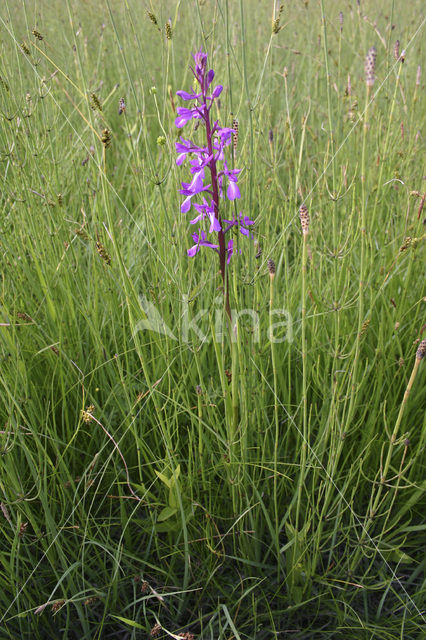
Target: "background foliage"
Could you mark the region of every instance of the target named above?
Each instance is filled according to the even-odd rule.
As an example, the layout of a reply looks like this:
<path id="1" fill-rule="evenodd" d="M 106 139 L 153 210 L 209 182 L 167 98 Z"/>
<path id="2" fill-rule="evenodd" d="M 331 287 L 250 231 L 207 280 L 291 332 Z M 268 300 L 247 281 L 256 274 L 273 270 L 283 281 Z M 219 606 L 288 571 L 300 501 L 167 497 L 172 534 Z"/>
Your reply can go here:
<path id="1" fill-rule="evenodd" d="M 5 0 L 0 7 L 1 204 L 0 431 L 0 602 L 2 638 L 143 638 L 150 634 L 206 638 L 419 638 L 424 608 L 424 514 L 425 370 L 420 365 L 408 399 L 403 400 L 424 326 L 424 233 L 422 142 L 421 3 L 300 1 L 285 4 L 281 14 L 273 2 L 245 0 L 143 1 Z M 232 349 L 226 333 L 216 341 L 213 328 L 223 314 L 218 263 L 208 251 L 188 260 L 186 249 L 192 244 L 187 216 L 180 213 L 180 181 L 187 178 L 174 161 L 176 91 L 190 86 L 190 54 L 203 46 L 224 90 L 217 116 L 225 127 L 238 118 L 239 137 L 234 164 L 241 168 L 241 209 L 255 219 L 256 244 L 241 243 L 242 254 L 231 262 L 231 307 L 256 310 L 261 321 L 259 342 L 247 316 L 240 318 L 237 342 Z M 292 319 L 292 337 L 274 345 L 267 340 L 272 307 L 288 311 Z M 377 47 L 376 83 L 368 95 L 364 78 L 364 58 L 372 45 Z M 141 323 L 153 307 L 171 332 L 146 330 Z M 304 244 L 297 211 L 303 201 L 310 211 L 310 235 Z M 204 335 L 191 331 L 185 340 L 184 325 L 202 311 L 197 321 Z M 404 63 L 393 58 L 396 38 L 406 50 Z M 275 279 L 268 277 L 267 258 L 276 261 Z M 126 111 L 119 116 L 119 98 L 124 98 Z"/>

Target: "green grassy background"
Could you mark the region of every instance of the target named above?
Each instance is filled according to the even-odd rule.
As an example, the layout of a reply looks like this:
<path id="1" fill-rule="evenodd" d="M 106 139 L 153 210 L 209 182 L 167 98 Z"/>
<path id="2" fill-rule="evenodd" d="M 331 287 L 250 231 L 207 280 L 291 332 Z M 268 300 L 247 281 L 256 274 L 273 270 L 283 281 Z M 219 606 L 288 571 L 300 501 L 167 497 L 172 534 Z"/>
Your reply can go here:
<path id="1" fill-rule="evenodd" d="M 1 310 L 0 325 L 0 638 L 146 638 L 159 623 L 158 638 L 191 634 L 202 639 L 282 638 L 420 639 L 425 605 L 424 514 L 425 366 L 419 366 L 408 400 L 403 400 L 425 324 L 423 175 L 424 169 L 422 79 L 416 84 L 423 30 L 421 2 L 285 2 L 278 33 L 270 34 L 279 9 L 266 0 L 143 1 L 3 0 L 0 9 Z M 246 317 L 240 317 L 237 343 L 211 338 L 223 308 L 218 261 L 207 249 L 192 260 L 185 254 L 191 243 L 189 217 L 180 213 L 179 183 L 188 179 L 188 168 L 175 166 L 175 91 L 189 88 L 191 54 L 202 46 L 224 90 L 216 115 L 224 127 L 239 119 L 239 138 L 234 163 L 241 170 L 241 210 L 255 220 L 256 244 L 239 240 L 242 253 L 230 262 L 231 307 L 256 310 L 260 319 L 260 342 Z M 275 309 L 285 309 L 292 317 L 292 340 L 269 344 L 270 298 Z M 156 309 L 175 337 L 141 329 L 148 303 Z M 378 49 L 374 91 L 366 94 L 364 56 L 373 44 Z M 310 211 L 310 234 L 304 244 L 298 212 L 303 201 Z M 182 334 L 185 322 L 206 309 L 198 324 L 206 336 Z M 395 60 L 393 51 L 396 38 L 407 51 L 404 64 Z M 202 141 L 202 132 L 188 125 L 180 134 Z M 276 277 L 270 282 L 266 259 L 276 261 Z M 100 139 L 105 128 L 111 133 L 107 150 Z M 126 112 L 118 115 L 119 98 L 125 98 Z M 166 37 L 165 25 L 170 19 L 172 39 Z"/>

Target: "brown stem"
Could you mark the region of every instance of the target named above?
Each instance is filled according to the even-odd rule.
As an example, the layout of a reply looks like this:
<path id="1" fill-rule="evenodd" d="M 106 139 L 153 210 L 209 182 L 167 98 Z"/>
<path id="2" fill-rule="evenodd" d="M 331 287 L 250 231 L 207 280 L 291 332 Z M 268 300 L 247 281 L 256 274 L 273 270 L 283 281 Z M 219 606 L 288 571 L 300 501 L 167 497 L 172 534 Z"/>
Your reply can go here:
<path id="1" fill-rule="evenodd" d="M 218 232 L 219 252 L 220 270 L 222 279 L 225 302 L 225 309 L 230 321 L 232 320 L 229 298 L 228 276 L 226 270 L 226 254 L 225 239 L 223 230 L 221 217 L 219 211 L 219 196 L 217 178 L 217 171 L 216 162 L 213 151 L 210 115 L 205 102 L 206 112 L 204 118 L 205 119 L 208 151 L 209 154 L 212 158 L 209 164 L 211 175 L 213 193 L 214 213 L 221 227 L 220 231 Z"/>

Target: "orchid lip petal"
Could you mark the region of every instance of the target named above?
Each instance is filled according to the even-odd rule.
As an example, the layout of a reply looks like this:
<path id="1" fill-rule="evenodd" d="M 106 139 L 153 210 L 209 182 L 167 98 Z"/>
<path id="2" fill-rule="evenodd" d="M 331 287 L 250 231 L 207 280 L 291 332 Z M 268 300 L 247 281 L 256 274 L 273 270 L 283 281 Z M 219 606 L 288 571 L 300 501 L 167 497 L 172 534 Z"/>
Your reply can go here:
<path id="1" fill-rule="evenodd" d="M 229 200 L 234 200 L 241 197 L 240 191 L 238 186 L 237 185 L 234 181 L 230 181 L 227 190 L 227 196 Z"/>

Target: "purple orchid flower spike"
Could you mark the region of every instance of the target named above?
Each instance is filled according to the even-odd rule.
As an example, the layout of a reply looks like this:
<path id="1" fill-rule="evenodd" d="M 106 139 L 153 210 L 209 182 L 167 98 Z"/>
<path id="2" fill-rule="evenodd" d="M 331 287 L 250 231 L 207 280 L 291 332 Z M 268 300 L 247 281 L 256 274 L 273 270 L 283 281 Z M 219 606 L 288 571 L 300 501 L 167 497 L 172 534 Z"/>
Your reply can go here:
<path id="1" fill-rule="evenodd" d="M 191 182 L 182 182 L 180 193 L 186 197 L 181 206 L 182 213 L 188 212 L 193 206 L 199 215 L 190 220 L 190 224 L 200 224 L 205 220 L 209 222 L 208 230 L 199 229 L 199 233 L 193 233 L 192 237 L 195 243 L 187 252 L 190 257 L 195 256 L 204 247 L 211 249 L 218 253 L 225 300 L 225 307 L 229 317 L 231 316 L 226 268 L 232 257 L 242 252 L 235 245 L 235 240 L 231 239 L 226 243 L 225 234 L 233 228 L 237 228 L 243 236 L 254 238 L 249 229 L 255 222 L 240 212 L 236 218 L 234 214 L 231 221 L 223 219 L 220 212 L 220 199 L 226 199 L 232 202 L 242 197 L 237 182 L 242 170 L 228 167 L 225 157 L 225 149 L 231 144 L 235 129 L 227 127 L 220 127 L 218 121 L 211 122 L 211 110 L 215 101 L 223 91 L 222 84 L 210 89 L 215 76 L 213 69 L 207 70 L 207 54 L 200 49 L 197 53 L 193 54 L 194 66 L 191 70 L 198 85 L 197 89 L 189 91 L 180 90 L 176 94 L 186 102 L 192 102 L 192 107 L 181 107 L 177 109 L 176 127 L 181 129 L 191 120 L 199 120 L 205 126 L 206 146 L 200 146 L 182 137 L 176 144 L 177 157 L 176 164 L 181 166 L 189 156 L 190 160 Z M 197 202 L 198 194 L 203 194 L 202 202 Z M 206 180 L 206 167 L 211 174 Z M 212 235 L 213 243 L 208 237 Z M 224 192 L 226 186 L 226 197 Z"/>
<path id="2" fill-rule="evenodd" d="M 187 250 L 188 256 L 192 257 L 196 255 L 200 249 L 201 246 L 204 246 L 212 248 L 216 250 L 218 249 L 218 245 L 211 243 L 206 240 L 206 233 L 201 230 L 199 234 L 195 233 L 192 234 L 192 237 L 195 243 L 191 248 Z"/>

